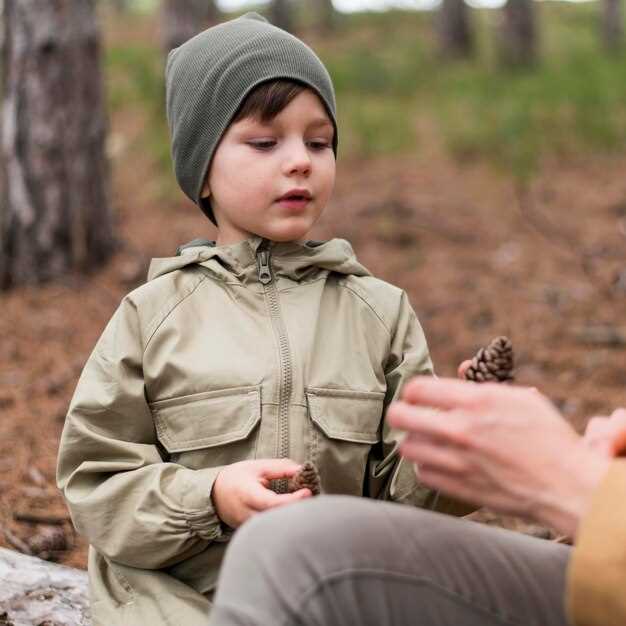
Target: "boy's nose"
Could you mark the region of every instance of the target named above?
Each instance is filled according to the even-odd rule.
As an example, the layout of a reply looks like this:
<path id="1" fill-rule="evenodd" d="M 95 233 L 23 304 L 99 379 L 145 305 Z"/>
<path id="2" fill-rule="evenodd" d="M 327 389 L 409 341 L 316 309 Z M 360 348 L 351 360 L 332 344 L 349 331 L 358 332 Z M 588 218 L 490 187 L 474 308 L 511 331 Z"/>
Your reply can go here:
<path id="1" fill-rule="evenodd" d="M 289 171 L 292 173 L 297 173 L 308 174 L 310 171 L 310 165 L 311 167 L 310 161 L 299 161 L 293 164 Z"/>
<path id="2" fill-rule="evenodd" d="M 296 172 L 303 173 L 309 173 L 311 166 L 311 159 L 305 145 L 294 148 L 288 152 L 288 156 L 285 160 L 285 169 L 287 173 L 292 173 Z"/>

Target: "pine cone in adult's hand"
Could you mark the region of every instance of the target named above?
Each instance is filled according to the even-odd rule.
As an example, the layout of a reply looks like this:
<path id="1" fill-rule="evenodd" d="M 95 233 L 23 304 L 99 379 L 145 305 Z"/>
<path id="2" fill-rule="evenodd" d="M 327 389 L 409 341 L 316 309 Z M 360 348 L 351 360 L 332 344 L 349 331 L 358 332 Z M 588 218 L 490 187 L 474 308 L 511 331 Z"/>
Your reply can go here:
<path id="1" fill-rule="evenodd" d="M 485 348 L 481 348 L 473 358 L 470 365 L 465 372 L 465 379 L 477 382 L 487 382 L 491 381 L 504 382 L 513 380 L 513 369 L 514 363 L 513 350 L 511 342 L 507 337 L 501 336 L 496 338 Z"/>
<path id="2" fill-rule="evenodd" d="M 307 461 L 302 466 L 298 472 L 289 480 L 288 487 L 288 491 L 291 493 L 303 488 L 309 488 L 313 495 L 319 495 L 321 491 L 320 478 L 318 468 L 311 462 Z"/>

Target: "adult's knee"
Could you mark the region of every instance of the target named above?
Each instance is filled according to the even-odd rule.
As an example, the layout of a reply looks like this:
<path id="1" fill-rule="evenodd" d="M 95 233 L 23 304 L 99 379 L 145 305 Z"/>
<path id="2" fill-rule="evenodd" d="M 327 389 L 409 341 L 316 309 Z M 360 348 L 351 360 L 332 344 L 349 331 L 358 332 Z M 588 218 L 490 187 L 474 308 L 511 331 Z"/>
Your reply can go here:
<path id="1" fill-rule="evenodd" d="M 332 511 L 347 507 L 338 501 L 344 498 L 319 496 L 315 498 L 255 515 L 236 531 L 226 552 L 218 588 L 218 601 L 223 602 L 232 597 L 246 597 L 250 601 L 264 606 L 268 602 L 281 606 L 290 604 L 292 599 L 300 597 L 318 580 L 336 568 L 333 556 L 340 552 L 335 544 L 330 545 L 328 539 L 341 532 L 341 525 L 335 525 Z M 358 498 L 349 498 L 357 502 Z"/>
<path id="2" fill-rule="evenodd" d="M 274 548 L 282 552 L 289 546 L 313 546 L 331 535 L 336 534 L 341 527 L 338 523 L 340 518 L 354 519 L 357 514 L 354 509 L 354 505 L 359 503 L 360 499 L 352 497 L 328 496 L 319 496 L 307 500 L 277 508 L 255 515 L 236 532 L 232 542 L 233 547 L 244 551 L 249 554 L 260 549 L 271 552 Z"/>
<path id="3" fill-rule="evenodd" d="M 353 544 L 358 541 L 364 550 L 368 542 L 364 532 L 364 520 L 371 520 L 371 506 L 375 509 L 381 504 L 356 497 L 340 496 L 320 496 L 255 515 L 237 530 L 227 551 L 226 558 L 231 568 L 237 564 L 265 571 L 271 569 L 276 572 L 288 572 L 295 567 L 319 570 L 323 567 L 332 567 L 336 557 L 360 551 Z"/>

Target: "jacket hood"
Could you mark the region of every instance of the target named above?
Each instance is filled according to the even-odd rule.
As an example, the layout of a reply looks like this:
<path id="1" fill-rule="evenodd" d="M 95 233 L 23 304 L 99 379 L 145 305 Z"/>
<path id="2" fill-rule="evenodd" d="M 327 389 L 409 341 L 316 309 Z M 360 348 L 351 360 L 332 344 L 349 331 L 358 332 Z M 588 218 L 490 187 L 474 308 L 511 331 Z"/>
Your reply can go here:
<path id="1" fill-rule="evenodd" d="M 244 284 L 258 282 L 258 258 L 262 251 L 267 251 L 271 261 L 272 272 L 277 275 L 286 277 L 296 281 L 312 278 L 322 270 L 348 275 L 365 276 L 371 273 L 358 262 L 351 245 L 346 239 L 336 238 L 323 242 L 312 241 L 300 242 L 276 242 L 254 235 L 246 240 L 226 246 L 216 246 L 215 241 L 195 240 L 179 248 L 177 257 L 156 258 L 151 261 L 148 273 L 148 281 L 190 265 L 197 264 L 204 267 L 217 277 L 227 281 L 236 281 Z"/>

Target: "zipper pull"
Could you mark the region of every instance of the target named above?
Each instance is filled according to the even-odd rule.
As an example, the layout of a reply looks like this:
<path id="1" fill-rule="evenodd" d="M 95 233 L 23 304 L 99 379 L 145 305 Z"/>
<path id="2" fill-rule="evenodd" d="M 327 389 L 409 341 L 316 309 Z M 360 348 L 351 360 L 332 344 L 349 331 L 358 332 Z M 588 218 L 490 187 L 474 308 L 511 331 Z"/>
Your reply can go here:
<path id="1" fill-rule="evenodd" d="M 269 253 L 265 250 L 258 252 L 258 274 L 260 282 L 264 285 L 269 284 L 272 280 L 272 276 L 270 268 L 269 259 Z"/>

